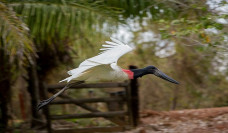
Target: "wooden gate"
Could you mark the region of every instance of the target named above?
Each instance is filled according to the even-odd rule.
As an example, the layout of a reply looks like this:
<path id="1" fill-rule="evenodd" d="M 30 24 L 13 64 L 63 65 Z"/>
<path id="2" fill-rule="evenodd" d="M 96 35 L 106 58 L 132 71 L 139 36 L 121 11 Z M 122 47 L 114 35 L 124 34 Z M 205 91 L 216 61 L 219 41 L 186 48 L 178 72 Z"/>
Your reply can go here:
<path id="1" fill-rule="evenodd" d="M 46 117 L 47 123 L 47 128 L 49 133 L 53 132 L 56 133 L 82 133 L 105 132 L 114 132 L 123 131 L 131 128 L 137 126 L 139 118 L 138 113 L 139 115 L 138 102 L 138 87 L 137 80 L 128 81 L 119 83 L 106 83 L 86 84 L 82 84 L 73 86 L 69 89 L 87 89 L 85 88 L 102 89 L 115 88 L 117 87 L 124 88 L 122 92 L 110 93 L 110 95 L 106 97 L 98 98 L 90 98 L 76 99 L 69 96 L 63 94 L 59 96 L 62 100 L 55 100 L 48 106 L 43 109 L 44 113 Z M 81 118 L 93 118 L 96 117 L 102 117 L 110 121 L 116 125 L 114 126 L 100 127 L 95 127 L 77 128 L 77 127 L 69 129 L 61 129 L 57 130 L 52 128 L 52 120 L 68 119 Z M 50 115 L 49 106 L 52 106 L 54 104 L 73 104 L 79 106 L 84 109 L 90 111 L 90 113 L 68 114 L 64 115 Z M 94 103 L 97 102 L 102 102 L 112 105 L 107 107 L 109 108 L 108 112 L 103 112 L 93 107 L 86 104 L 87 103 Z M 61 84 L 57 85 L 44 85 L 44 90 L 48 90 L 45 92 L 43 92 L 46 98 L 48 98 L 47 95 L 48 92 L 55 93 L 57 88 L 58 89 L 64 88 L 65 84 Z M 118 108 L 112 108 L 116 103 L 121 103 Z"/>

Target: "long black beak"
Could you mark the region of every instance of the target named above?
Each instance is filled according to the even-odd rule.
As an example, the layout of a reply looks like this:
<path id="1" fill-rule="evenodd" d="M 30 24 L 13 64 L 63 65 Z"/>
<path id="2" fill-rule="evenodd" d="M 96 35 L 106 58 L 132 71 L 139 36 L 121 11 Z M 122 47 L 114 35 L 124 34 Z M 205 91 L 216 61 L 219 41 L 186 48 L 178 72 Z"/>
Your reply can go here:
<path id="1" fill-rule="evenodd" d="M 155 69 L 154 75 L 155 75 L 163 79 L 176 84 L 179 84 L 179 82 L 178 82 L 165 74 L 161 71 L 157 69 L 156 71 Z"/>

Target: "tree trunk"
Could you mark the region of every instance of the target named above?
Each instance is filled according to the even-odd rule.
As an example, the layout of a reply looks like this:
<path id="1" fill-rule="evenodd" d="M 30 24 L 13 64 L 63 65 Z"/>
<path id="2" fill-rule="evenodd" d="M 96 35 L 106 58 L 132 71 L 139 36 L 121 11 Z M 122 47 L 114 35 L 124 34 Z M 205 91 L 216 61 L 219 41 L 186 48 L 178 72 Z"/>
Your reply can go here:
<path id="1" fill-rule="evenodd" d="M 4 133 L 8 126 L 9 115 L 8 113 L 9 109 L 10 97 L 11 99 L 10 94 L 10 84 L 8 80 L 4 80 L 6 81 L 0 82 L 0 104 L 1 112 L 0 127 L 0 132 L 2 133 L 2 132 Z"/>
<path id="2" fill-rule="evenodd" d="M 5 56 L 4 50 L 0 49 L 0 63 L 1 61 L 0 70 L 1 70 L 0 77 L 0 114 L 0 132 L 3 133 L 5 132 L 8 126 L 9 114 L 9 105 L 11 98 L 10 92 L 11 88 L 10 84 L 11 82 L 11 77 L 12 75 L 10 71 L 10 65 L 8 60 L 9 58 L 9 56 Z"/>
<path id="3" fill-rule="evenodd" d="M 36 64 L 34 63 L 33 65 L 32 63 L 28 69 L 28 77 L 29 75 L 28 84 L 28 92 L 30 93 L 31 99 L 31 108 L 32 116 L 31 127 L 34 127 L 39 125 L 42 121 L 42 117 L 41 112 L 40 114 L 37 110 L 37 106 L 39 102 L 39 79 L 37 73 Z M 35 63 L 35 60 L 34 61 Z"/>

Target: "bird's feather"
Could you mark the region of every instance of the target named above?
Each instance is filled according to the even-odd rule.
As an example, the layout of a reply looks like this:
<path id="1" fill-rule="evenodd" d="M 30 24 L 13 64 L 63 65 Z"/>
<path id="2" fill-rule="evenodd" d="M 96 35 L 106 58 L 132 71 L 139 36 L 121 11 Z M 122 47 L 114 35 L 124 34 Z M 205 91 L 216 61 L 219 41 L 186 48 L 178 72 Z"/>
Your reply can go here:
<path id="1" fill-rule="evenodd" d="M 82 73 L 96 66 L 101 65 L 116 63 L 117 63 L 118 59 L 123 55 L 133 50 L 131 47 L 121 42 L 116 39 L 112 38 L 110 38 L 113 42 L 106 41 L 107 44 L 103 45 L 102 44 L 103 48 L 101 48 L 102 52 L 98 55 L 91 58 L 87 59 L 80 64 L 79 67 L 72 70 L 68 71 L 68 74 L 71 75 L 71 76 L 59 82 L 65 81 L 69 82 L 71 80 L 77 78 L 82 75 Z"/>
<path id="2" fill-rule="evenodd" d="M 124 73 L 120 67 L 115 64 L 117 63 L 114 63 L 110 64 L 104 64 L 93 67 L 83 72 L 76 80 L 92 82 L 98 82 L 113 81 L 118 81 L 127 80 L 128 78 L 128 76 Z M 73 80 L 75 80 L 74 78 Z"/>

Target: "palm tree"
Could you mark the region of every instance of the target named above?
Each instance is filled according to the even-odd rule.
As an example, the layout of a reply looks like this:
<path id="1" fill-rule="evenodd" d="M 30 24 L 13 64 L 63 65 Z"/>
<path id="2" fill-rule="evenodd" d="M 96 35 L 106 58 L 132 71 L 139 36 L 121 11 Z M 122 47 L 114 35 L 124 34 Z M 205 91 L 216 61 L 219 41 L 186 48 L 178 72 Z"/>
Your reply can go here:
<path id="1" fill-rule="evenodd" d="M 9 113 L 7 115 L 11 86 L 19 75 L 25 75 L 24 71 L 27 71 L 28 90 L 31 96 L 32 112 L 33 119 L 39 119 L 40 115 L 36 110 L 36 106 L 39 101 L 39 89 L 45 77 L 45 74 L 63 62 L 69 62 L 71 57 L 70 55 L 72 51 L 71 46 L 75 44 L 87 42 L 85 43 L 93 45 L 87 37 L 96 34 L 100 35 L 102 32 L 104 22 L 112 23 L 116 16 L 117 9 L 111 9 L 106 7 L 98 1 L 94 2 L 82 1 L 63 1 L 53 0 L 48 2 L 41 0 L 32 1 L 26 0 L 22 1 L 15 0 L 0 2 L 0 18 L 1 22 L 0 27 L 0 48 L 1 74 L 0 79 L 1 115 L 1 127 L 7 127 Z M 109 14 L 113 14 L 110 18 L 106 16 Z M 35 121 L 31 122 L 35 124 Z M 92 31 L 94 32 L 87 32 Z"/>
<path id="2" fill-rule="evenodd" d="M 18 70 L 22 69 L 25 62 L 29 63 L 33 63 L 32 62 L 31 58 L 35 56 L 35 50 L 32 42 L 28 33 L 28 28 L 24 22 L 20 19 L 18 18 L 16 14 L 13 10 L 3 3 L 0 2 L 0 22 L 1 20 L 0 27 L 0 60 L 1 64 L 0 69 L 1 69 L 0 82 L 0 100 L 1 116 L 0 129 L 2 129 L 2 127 L 6 127 L 8 120 L 8 104 L 10 101 L 10 88 L 13 83 L 16 79 L 16 76 L 20 74 L 23 71 L 18 71 Z"/>

